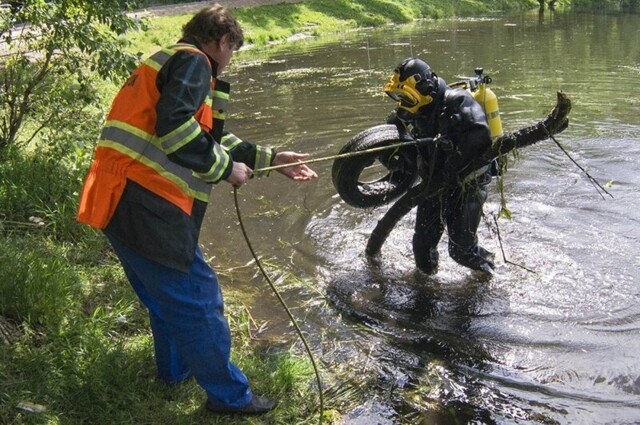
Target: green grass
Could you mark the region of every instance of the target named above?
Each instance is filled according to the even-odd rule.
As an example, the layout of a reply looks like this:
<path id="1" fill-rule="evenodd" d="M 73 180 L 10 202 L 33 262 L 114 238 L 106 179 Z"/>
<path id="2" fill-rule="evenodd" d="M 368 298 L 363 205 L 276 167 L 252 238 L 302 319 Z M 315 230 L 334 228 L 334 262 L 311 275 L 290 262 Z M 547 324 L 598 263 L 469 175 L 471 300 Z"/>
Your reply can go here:
<path id="1" fill-rule="evenodd" d="M 140 52 L 145 57 L 155 52 L 158 48 L 170 45 L 175 43 L 180 39 L 182 32 L 182 28 L 192 15 L 178 15 L 176 16 L 161 16 L 150 19 L 148 18 L 143 18 L 145 29 L 144 31 L 131 32 L 126 38 L 131 44 L 131 51 Z"/>
<path id="2" fill-rule="evenodd" d="M 287 4 L 283 3 L 254 7 L 233 8 L 233 13 L 243 27 L 246 43 L 256 46 L 264 46 L 270 43 L 282 41 L 296 34 L 304 34 L 315 36 L 389 24 L 403 24 L 418 19 L 436 19 L 449 17 L 496 13 L 505 10 L 521 10 L 530 9 L 538 5 L 536 0 L 436 0 L 427 2 L 420 0 L 307 0 L 299 3 Z M 132 43 L 132 48 L 147 55 L 159 47 L 174 43 L 181 36 L 181 27 L 190 19 L 190 15 L 164 16 L 146 20 L 148 31 L 132 33 L 128 38 Z"/>
<path id="3" fill-rule="evenodd" d="M 101 424 L 190 424 L 204 422 L 214 424 L 234 423 L 229 417 L 210 415 L 201 408 L 206 398 L 201 388 L 192 380 L 170 387 L 156 380 L 152 341 L 145 309 L 140 306 L 119 265 L 112 259 L 104 264 L 69 267 L 69 252 L 53 243 L 43 245 L 43 238 L 21 238 L 7 237 L 0 248 L 0 316 L 20 326 L 9 345 L 0 345 L 0 416 L 2 423 L 21 424 Z M 234 333 L 234 348 L 233 359 L 248 375 L 255 391 L 281 400 L 281 407 L 266 417 L 275 423 L 305 423 L 314 413 L 316 394 L 312 369 L 305 356 L 254 339 L 255 325 L 248 315 L 247 308 L 231 299 L 227 304 L 227 315 Z M 39 413 L 26 412 L 16 408 L 23 401 L 45 406 L 46 411 Z M 257 419 L 250 422 L 239 421 L 235 423 L 265 423 Z"/>
<path id="4" fill-rule="evenodd" d="M 4 151 L 0 165 L 0 319 L 0 325 L 11 325 L 9 344 L 0 341 L 0 423 L 15 424 L 143 424 L 190 424 L 198 422 L 229 424 L 229 417 L 210 415 L 203 410 L 204 392 L 193 380 L 170 388 L 156 380 L 153 347 L 146 310 L 140 305 L 124 274 L 100 232 L 82 226 L 74 220 L 81 166 L 70 166 L 71 161 L 27 151 Z M 227 313 L 234 335 L 234 359 L 249 376 L 256 391 L 284 400 L 282 406 L 267 418 L 278 423 L 303 423 L 312 416 L 316 395 L 310 363 L 302 353 L 258 343 L 250 336 L 257 330 L 247 314 L 248 308 L 232 295 L 227 301 Z M 23 402 L 44 406 L 45 412 L 33 413 L 17 408 Z"/>
<path id="5" fill-rule="evenodd" d="M 403 24 L 418 19 L 435 19 L 447 17 L 473 15 L 496 12 L 508 8 L 512 10 L 529 9 L 538 3 L 532 0 L 490 1 L 464 0 L 439 0 L 427 2 L 419 0 L 308 0 L 294 4 L 280 4 L 264 6 L 256 8 L 236 8 L 233 12 L 245 29 L 246 38 L 249 43 L 260 45 L 286 38 L 298 33 L 306 33 L 316 35 L 388 24 Z"/>

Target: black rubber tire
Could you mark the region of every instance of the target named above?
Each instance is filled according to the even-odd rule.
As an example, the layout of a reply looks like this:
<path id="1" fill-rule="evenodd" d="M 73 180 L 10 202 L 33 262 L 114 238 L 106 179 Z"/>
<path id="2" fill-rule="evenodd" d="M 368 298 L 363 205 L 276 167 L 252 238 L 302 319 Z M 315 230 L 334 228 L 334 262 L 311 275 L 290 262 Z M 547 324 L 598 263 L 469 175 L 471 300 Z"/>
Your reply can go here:
<path id="1" fill-rule="evenodd" d="M 359 208 L 371 208 L 387 204 L 405 193 L 416 181 L 418 177 L 416 156 L 417 152 L 415 146 L 404 146 L 399 148 L 335 160 L 332 169 L 332 177 L 333 183 L 340 197 L 349 205 Z M 369 128 L 356 135 L 340 150 L 340 154 L 362 151 L 398 143 L 403 141 L 396 126 L 391 124 L 384 124 Z M 365 168 L 371 166 L 376 160 L 388 170 L 387 174 L 371 182 L 361 182 L 361 176 Z"/>

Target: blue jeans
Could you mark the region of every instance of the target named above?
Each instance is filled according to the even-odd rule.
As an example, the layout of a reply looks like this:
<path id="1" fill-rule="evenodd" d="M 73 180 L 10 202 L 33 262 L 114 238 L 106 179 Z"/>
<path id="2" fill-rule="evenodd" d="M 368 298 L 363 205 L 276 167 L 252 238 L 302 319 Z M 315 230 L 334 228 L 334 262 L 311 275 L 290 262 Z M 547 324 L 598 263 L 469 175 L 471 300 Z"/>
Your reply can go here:
<path id="1" fill-rule="evenodd" d="M 121 262 L 129 281 L 142 303 L 148 308 L 154 341 L 155 355 L 159 378 L 170 383 L 182 381 L 192 375 L 207 394 L 209 402 L 232 407 L 240 407 L 249 403 L 252 397 L 247 378 L 230 360 L 231 337 L 228 324 L 223 314 L 223 299 L 216 274 L 203 258 L 200 248 L 196 249 L 195 257 L 188 274 L 168 267 L 141 256 L 125 246 L 115 238 L 107 235 L 110 242 Z"/>

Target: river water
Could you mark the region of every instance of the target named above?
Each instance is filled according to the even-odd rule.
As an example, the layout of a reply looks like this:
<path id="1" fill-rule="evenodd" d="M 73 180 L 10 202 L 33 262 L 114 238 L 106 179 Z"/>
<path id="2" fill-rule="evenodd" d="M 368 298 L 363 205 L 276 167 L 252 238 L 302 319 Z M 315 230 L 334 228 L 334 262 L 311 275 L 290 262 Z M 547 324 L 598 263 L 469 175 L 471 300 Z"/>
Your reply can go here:
<path id="1" fill-rule="evenodd" d="M 415 271 L 411 249 L 413 213 L 405 217 L 392 232 L 377 261 L 369 261 L 363 253 L 369 234 L 388 207 L 363 211 L 342 203 L 331 182 L 331 160 L 312 165 L 322 178 L 300 185 L 277 175 L 253 181 L 239 191 L 241 211 L 253 244 L 298 320 L 324 370 L 327 404 L 345 411 L 344 424 L 447 424 L 451 423 L 640 424 L 640 202 L 640 99 L 636 84 L 640 79 L 640 16 L 552 14 L 548 11 L 508 17 L 429 22 L 342 34 L 335 37 L 289 43 L 267 61 L 255 50 L 242 51 L 227 75 L 233 86 L 229 129 L 244 139 L 310 153 L 316 158 L 334 154 L 359 131 L 381 123 L 394 105 L 380 89 L 396 65 L 407 56 L 422 56 L 447 82 L 473 74 L 474 67 L 483 67 L 492 78 L 506 132 L 541 120 L 554 106 L 557 89 L 565 91 L 573 102 L 569 128 L 556 137 L 576 161 L 614 196 L 600 195 L 583 172 L 550 140 L 521 150 L 517 159 L 511 161 L 505 180 L 505 198 L 514 218 L 495 220 L 501 197 L 492 183 L 479 236 L 482 245 L 498 255 L 495 276 L 483 277 L 454 263 L 446 254 L 446 234 L 440 244 L 440 273 L 429 278 Z M 206 220 L 201 242 L 220 273 L 224 290 L 245 290 L 259 300 L 251 308 L 254 319 L 271 324 L 265 335 L 288 346 L 297 340 L 287 319 L 253 263 L 238 226 L 229 186 L 218 186 Z"/>

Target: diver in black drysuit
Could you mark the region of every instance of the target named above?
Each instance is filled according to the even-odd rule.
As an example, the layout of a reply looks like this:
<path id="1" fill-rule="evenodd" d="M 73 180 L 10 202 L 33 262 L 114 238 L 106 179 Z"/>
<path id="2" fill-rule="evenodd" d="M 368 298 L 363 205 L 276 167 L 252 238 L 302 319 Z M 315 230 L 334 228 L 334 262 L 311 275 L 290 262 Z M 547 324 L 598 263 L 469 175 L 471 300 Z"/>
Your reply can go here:
<path id="1" fill-rule="evenodd" d="M 436 274 L 438 267 L 438 254 L 437 247 L 446 225 L 449 238 L 448 253 L 457 263 L 475 270 L 490 272 L 494 269 L 493 254 L 479 246 L 476 233 L 481 219 L 483 204 L 487 197 L 486 185 L 490 184 L 492 173 L 489 166 L 476 171 L 474 160 L 491 145 L 490 130 L 483 109 L 466 90 L 448 87 L 443 79 L 438 77 L 424 61 L 416 58 L 407 58 L 398 66 L 390 80 L 385 86 L 385 92 L 400 104 L 386 121 L 397 126 L 401 134 L 409 132 L 416 139 L 430 138 L 425 141 L 419 141 L 417 145 L 419 174 L 423 180 L 438 186 L 438 194 L 427 199 L 418 205 L 413 243 L 414 258 L 418 269 L 428 274 Z"/>

